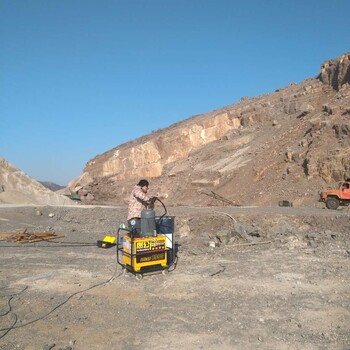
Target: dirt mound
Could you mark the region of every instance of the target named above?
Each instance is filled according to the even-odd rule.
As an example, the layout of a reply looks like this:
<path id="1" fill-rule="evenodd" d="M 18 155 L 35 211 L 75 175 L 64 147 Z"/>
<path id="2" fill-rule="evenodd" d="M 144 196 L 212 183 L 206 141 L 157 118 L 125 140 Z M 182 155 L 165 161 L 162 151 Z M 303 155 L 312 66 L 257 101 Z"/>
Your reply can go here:
<path id="1" fill-rule="evenodd" d="M 45 187 L 37 181 L 33 179 L 23 172 L 18 169 L 3 158 L 0 158 L 0 203 L 11 204 L 31 204 L 54 205 L 72 204 L 73 202 L 66 197 L 55 193 Z"/>

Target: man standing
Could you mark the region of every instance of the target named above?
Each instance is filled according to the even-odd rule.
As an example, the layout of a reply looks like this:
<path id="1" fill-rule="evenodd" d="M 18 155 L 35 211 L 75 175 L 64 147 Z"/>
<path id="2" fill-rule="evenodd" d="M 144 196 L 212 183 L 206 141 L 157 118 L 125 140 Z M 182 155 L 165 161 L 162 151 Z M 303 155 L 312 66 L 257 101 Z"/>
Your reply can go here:
<path id="1" fill-rule="evenodd" d="M 149 181 L 142 179 L 133 189 L 130 196 L 129 200 L 128 215 L 127 219 L 129 228 L 135 228 L 138 233 L 140 233 L 141 225 L 140 219 L 142 210 L 147 209 L 147 207 L 150 203 L 150 199 L 147 195 L 148 190 L 149 186 Z"/>

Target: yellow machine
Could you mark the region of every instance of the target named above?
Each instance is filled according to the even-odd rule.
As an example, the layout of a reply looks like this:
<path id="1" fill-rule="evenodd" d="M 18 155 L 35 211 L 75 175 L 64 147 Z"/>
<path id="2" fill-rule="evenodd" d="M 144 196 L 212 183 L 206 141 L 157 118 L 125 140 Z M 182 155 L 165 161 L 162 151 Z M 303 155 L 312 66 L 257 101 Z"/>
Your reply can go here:
<path id="1" fill-rule="evenodd" d="M 133 238 L 126 236 L 123 239 L 123 259 L 124 265 L 132 267 L 135 272 L 140 272 L 144 268 L 152 266 L 157 266 L 161 267 L 166 268 L 167 264 L 166 243 L 166 237 L 158 235 L 155 237 L 143 237 L 131 239 Z"/>
<path id="2" fill-rule="evenodd" d="M 97 241 L 97 246 L 101 248 L 110 248 L 116 245 L 116 237 L 110 236 L 105 236 L 105 237 L 102 241 L 100 240 Z"/>
<path id="3" fill-rule="evenodd" d="M 118 229 L 116 242 L 117 244 L 117 262 L 122 266 L 124 270 L 135 274 L 138 279 L 142 279 L 144 273 L 156 271 L 162 271 L 163 274 L 168 274 L 170 266 L 175 266 L 177 261 L 174 237 L 174 216 L 165 216 L 167 211 L 163 203 L 157 199 L 163 206 L 166 212 L 161 216 L 156 218 L 154 210 L 145 210 L 141 212 L 140 227 L 131 225 L 127 228 L 122 224 Z"/>

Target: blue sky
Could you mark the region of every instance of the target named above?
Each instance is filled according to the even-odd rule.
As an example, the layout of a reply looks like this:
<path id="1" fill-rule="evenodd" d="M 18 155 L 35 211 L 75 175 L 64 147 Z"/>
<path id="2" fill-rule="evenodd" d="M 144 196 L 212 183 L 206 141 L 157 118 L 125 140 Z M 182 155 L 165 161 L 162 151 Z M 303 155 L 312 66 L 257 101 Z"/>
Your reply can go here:
<path id="1" fill-rule="evenodd" d="M 349 22 L 350 0 L 266 0 L 262 1 L 204 0 L 0 0 L 0 155 L 35 179 L 54 182 L 64 185 L 82 173 L 86 163 L 95 156 L 126 142 L 195 115 L 213 110 L 239 101 L 241 97 L 253 97 L 317 75 L 323 61 L 337 57 L 350 50 Z"/>

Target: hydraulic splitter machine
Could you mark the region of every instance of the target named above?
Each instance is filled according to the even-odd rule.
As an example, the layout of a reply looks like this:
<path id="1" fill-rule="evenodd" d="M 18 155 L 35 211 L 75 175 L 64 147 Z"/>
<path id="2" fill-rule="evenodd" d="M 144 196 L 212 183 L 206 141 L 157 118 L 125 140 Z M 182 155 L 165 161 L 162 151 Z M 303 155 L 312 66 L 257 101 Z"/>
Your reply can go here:
<path id="1" fill-rule="evenodd" d="M 154 209 L 146 209 L 141 212 L 141 230 L 136 229 L 133 225 L 131 228 L 119 227 L 117 234 L 117 262 L 123 267 L 124 271 L 133 273 L 137 279 L 142 279 L 144 273 L 157 271 L 161 271 L 164 275 L 168 273 L 170 268 L 176 264 L 176 253 L 174 235 L 174 216 L 167 216 L 167 209 L 160 199 L 154 197 L 154 201 L 159 201 L 162 205 L 165 213 L 161 216 L 156 216 Z"/>

